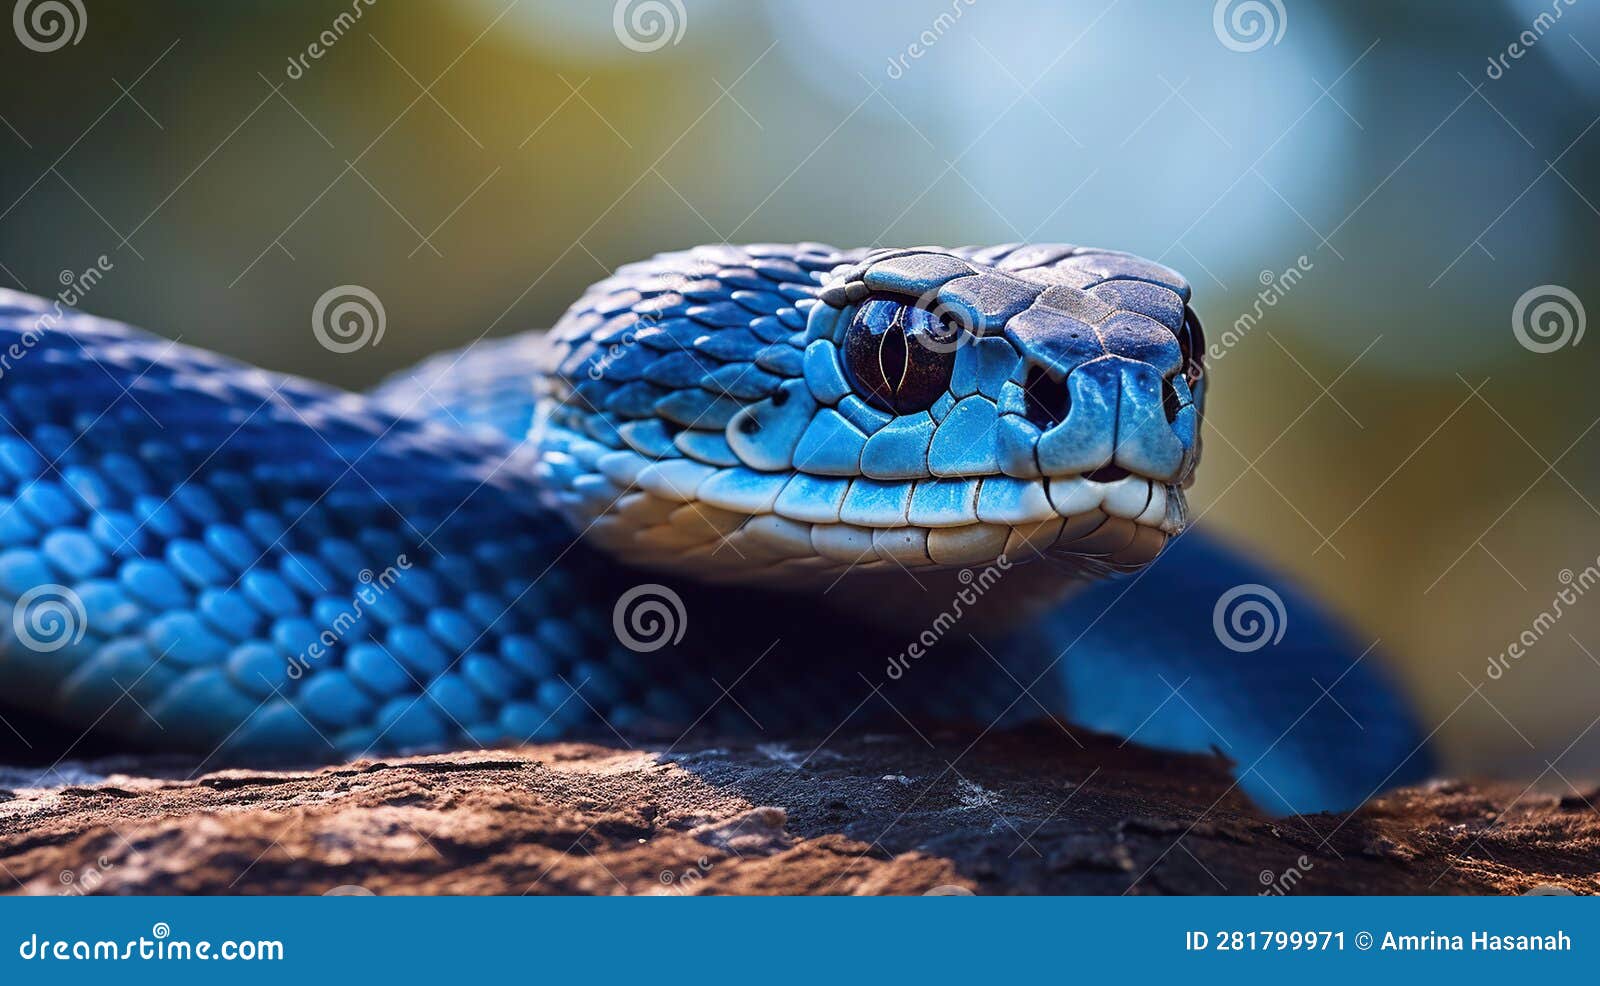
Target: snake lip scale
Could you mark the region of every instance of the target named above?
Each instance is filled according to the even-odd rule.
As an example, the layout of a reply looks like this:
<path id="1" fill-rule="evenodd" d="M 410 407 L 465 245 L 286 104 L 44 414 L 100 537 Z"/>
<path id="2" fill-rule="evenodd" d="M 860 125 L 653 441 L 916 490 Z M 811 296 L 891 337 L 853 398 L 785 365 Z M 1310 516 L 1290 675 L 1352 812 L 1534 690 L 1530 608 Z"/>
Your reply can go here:
<path id="1" fill-rule="evenodd" d="M 1205 346 L 1187 282 L 1173 270 L 1126 253 L 1061 244 L 859 250 L 802 243 L 703 246 L 624 265 L 585 292 L 548 332 L 527 332 L 433 357 L 362 395 L 268 372 L 12 291 L 0 299 L 0 596 L 12 613 L 0 626 L 0 713 L 35 716 L 66 729 L 65 757 L 88 735 L 119 750 L 182 750 L 210 763 L 274 759 L 326 761 L 407 750 L 471 747 L 570 736 L 683 735 L 686 730 L 783 735 L 958 720 L 1009 726 L 1046 713 L 1157 746 L 1204 750 L 1226 743 L 1251 794 L 1287 811 L 1340 806 L 1427 771 L 1427 758 L 1403 698 L 1315 604 L 1273 573 L 1190 531 L 1184 497 L 1200 460 Z M 1291 617 L 1278 649 L 1226 647 L 1212 604 L 1242 588 L 1268 589 Z M 940 639 L 890 682 L 870 678 L 932 626 Z M 1341 703 L 1364 727 L 1327 712 L 1316 679 L 1340 682 Z M 981 605 L 968 598 L 974 570 L 990 568 Z"/>

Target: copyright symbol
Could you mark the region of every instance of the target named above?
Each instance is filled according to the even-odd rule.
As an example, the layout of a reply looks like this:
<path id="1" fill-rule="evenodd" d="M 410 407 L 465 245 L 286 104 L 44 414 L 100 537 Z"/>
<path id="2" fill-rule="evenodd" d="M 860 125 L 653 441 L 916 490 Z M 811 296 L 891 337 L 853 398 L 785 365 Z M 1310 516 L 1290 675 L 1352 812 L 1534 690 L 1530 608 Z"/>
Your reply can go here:
<path id="1" fill-rule="evenodd" d="M 1371 933 L 1366 931 L 1361 931 L 1356 934 L 1355 939 L 1355 944 L 1357 948 L 1363 951 L 1369 950 L 1373 945 L 1373 937 Z"/>

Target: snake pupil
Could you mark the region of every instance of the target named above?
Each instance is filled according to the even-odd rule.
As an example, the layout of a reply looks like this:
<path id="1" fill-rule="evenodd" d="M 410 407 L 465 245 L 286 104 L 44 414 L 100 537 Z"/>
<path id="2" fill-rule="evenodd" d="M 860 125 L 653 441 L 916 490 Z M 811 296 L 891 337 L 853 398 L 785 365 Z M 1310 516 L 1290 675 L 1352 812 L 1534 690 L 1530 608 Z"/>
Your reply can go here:
<path id="1" fill-rule="evenodd" d="M 882 333 L 878 355 L 880 373 L 891 395 L 897 395 L 905 378 L 908 367 L 908 348 L 904 330 L 902 309 L 895 316 L 888 329 Z"/>

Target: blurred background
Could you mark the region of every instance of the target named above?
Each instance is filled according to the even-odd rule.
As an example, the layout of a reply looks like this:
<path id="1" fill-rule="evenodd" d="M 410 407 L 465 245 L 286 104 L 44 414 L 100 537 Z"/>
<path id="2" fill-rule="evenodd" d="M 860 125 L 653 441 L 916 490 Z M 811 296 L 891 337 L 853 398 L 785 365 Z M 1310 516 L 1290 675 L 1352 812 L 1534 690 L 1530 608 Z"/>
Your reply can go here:
<path id="1" fill-rule="evenodd" d="M 1481 3 L 1139 0 L 749 3 L 730 0 L 141 3 L 24 0 L 0 65 L 0 284 L 42 295 L 89 286 L 79 306 L 266 366 L 359 389 L 437 349 L 547 325 L 613 265 L 697 242 L 823 240 L 842 246 L 1068 241 L 1133 250 L 1186 272 L 1213 346 L 1206 460 L 1192 501 L 1205 526 L 1298 575 L 1388 655 L 1454 771 L 1530 776 L 1556 787 L 1600 776 L 1600 589 L 1540 619 L 1600 555 L 1599 338 L 1580 341 L 1584 304 L 1600 305 L 1600 10 L 1562 0 L 1485 0 Z M 386 312 L 381 341 L 333 355 L 312 335 L 310 313 L 324 291 L 351 283 L 371 290 Z"/>

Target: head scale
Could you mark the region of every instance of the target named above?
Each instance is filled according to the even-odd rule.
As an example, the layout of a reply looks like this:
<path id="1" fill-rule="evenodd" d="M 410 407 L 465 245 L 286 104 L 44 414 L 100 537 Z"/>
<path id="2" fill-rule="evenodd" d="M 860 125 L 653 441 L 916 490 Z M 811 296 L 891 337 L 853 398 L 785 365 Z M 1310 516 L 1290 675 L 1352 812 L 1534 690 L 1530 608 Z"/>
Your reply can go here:
<path id="1" fill-rule="evenodd" d="M 703 247 L 627 266 L 585 293 L 552 332 L 533 432 L 549 500 L 587 540 L 631 563 L 684 570 L 712 579 L 835 577 L 843 570 L 948 568 L 1048 557 L 1088 576 L 1133 569 L 1148 564 L 1187 520 L 1183 494 L 1199 458 L 1204 346 L 1186 282 L 1169 268 L 1123 253 L 1060 245 L 848 251 L 803 245 Z"/>

